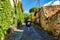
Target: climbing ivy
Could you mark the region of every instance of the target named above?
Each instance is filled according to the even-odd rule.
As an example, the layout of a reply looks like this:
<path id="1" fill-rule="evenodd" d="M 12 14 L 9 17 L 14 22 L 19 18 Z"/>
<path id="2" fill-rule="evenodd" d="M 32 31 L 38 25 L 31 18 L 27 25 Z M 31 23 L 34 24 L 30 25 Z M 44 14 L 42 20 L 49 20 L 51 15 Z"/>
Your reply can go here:
<path id="1" fill-rule="evenodd" d="M 12 6 L 11 8 L 10 1 L 8 0 L 0 0 L 0 37 L 2 37 L 6 35 L 6 29 L 7 31 L 9 27 L 10 29 L 10 25 L 14 24 L 13 23 L 13 16 L 14 12 Z"/>
<path id="2" fill-rule="evenodd" d="M 20 2 L 18 2 L 18 4 L 16 8 L 17 19 L 17 23 L 21 22 L 23 25 L 24 21 L 24 15 L 21 8 Z"/>
<path id="3" fill-rule="evenodd" d="M 21 21 L 22 24 L 24 21 L 24 15 L 21 9 L 21 6 L 19 1 L 18 4 L 16 8 L 12 8 L 11 3 L 10 5 L 10 0 L 0 0 L 0 37 L 4 37 L 7 33 L 6 32 L 10 27 L 10 26 L 14 24 L 17 25 L 17 23 Z M 16 10 L 16 14 L 15 12 Z"/>

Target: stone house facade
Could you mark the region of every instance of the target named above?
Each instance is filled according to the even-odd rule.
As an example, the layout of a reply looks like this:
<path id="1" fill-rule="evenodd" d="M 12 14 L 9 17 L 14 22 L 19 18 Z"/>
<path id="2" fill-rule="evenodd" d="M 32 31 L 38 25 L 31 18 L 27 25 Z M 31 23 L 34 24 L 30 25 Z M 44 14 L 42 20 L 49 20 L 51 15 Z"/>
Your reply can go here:
<path id="1" fill-rule="evenodd" d="M 57 5 L 53 6 L 47 6 L 41 7 L 40 11 L 38 15 L 41 16 L 39 18 L 40 22 L 39 23 L 44 30 L 47 30 L 52 32 L 54 36 L 59 36 L 60 34 L 60 5 Z"/>

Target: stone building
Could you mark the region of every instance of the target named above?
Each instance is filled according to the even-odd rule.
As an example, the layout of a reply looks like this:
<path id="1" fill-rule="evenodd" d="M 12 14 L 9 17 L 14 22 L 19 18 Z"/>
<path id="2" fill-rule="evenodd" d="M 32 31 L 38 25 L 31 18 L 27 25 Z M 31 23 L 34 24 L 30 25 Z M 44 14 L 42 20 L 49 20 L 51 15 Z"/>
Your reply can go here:
<path id="1" fill-rule="evenodd" d="M 53 1 L 51 1 L 43 5 L 43 6 L 39 9 L 38 12 L 35 14 L 35 22 L 37 22 L 38 24 L 40 25 L 40 27 L 42 27 L 44 30 L 47 30 L 53 33 L 52 33 L 54 36 L 60 36 L 60 1 L 59 0 L 56 0 L 53 2 Z M 38 20 L 38 23 L 37 20 Z M 39 19 L 39 20 L 38 19 Z"/>
<path id="2" fill-rule="evenodd" d="M 10 0 L 10 2 L 12 6 L 12 7 L 16 7 L 18 4 L 19 1 L 20 3 L 21 6 L 20 7 L 23 13 L 23 6 L 21 1 L 23 0 Z"/>
<path id="3" fill-rule="evenodd" d="M 52 34 L 56 36 L 60 35 L 60 5 L 56 5 L 54 6 L 46 6 L 42 7 L 39 14 L 40 18 L 39 17 L 41 26 L 44 30 L 52 31 L 50 32 L 54 33 Z"/>

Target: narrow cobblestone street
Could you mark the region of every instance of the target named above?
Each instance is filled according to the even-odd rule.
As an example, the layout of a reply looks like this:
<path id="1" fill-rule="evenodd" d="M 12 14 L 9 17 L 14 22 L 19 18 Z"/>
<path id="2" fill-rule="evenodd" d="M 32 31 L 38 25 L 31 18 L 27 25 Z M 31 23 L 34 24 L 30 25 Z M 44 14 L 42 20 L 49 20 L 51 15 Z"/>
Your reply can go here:
<path id="1" fill-rule="evenodd" d="M 10 40 L 55 40 L 54 37 L 48 34 L 46 34 L 48 33 L 42 30 L 40 30 L 36 28 L 33 26 L 31 26 L 28 32 L 28 27 L 24 26 L 23 26 L 18 29 L 21 31 L 15 31 L 15 32 L 10 38 Z"/>

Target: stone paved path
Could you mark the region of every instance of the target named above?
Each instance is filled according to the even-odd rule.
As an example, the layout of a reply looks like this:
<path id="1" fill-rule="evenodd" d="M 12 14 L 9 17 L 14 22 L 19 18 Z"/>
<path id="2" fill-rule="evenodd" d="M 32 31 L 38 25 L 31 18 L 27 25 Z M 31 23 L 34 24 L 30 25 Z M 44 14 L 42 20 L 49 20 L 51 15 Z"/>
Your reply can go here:
<path id="1" fill-rule="evenodd" d="M 41 30 L 38 29 L 33 26 L 31 26 L 28 32 L 28 27 L 24 26 L 19 28 L 20 31 L 15 31 L 14 35 L 13 33 L 12 36 L 11 35 L 10 40 L 55 40 L 54 37 L 46 33 L 45 31 Z"/>

